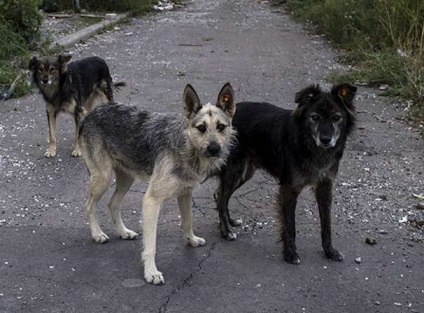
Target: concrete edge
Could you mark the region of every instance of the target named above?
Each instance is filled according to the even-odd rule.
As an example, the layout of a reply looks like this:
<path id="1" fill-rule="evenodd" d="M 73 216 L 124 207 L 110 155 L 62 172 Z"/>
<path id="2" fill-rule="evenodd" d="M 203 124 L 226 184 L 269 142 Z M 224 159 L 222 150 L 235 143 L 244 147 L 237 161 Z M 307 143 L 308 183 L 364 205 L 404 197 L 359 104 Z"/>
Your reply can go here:
<path id="1" fill-rule="evenodd" d="M 104 20 L 100 22 L 87 27 L 65 37 L 59 40 L 53 42 L 49 47 L 50 51 L 55 48 L 60 47 L 68 48 L 73 46 L 80 41 L 85 40 L 100 32 L 101 31 L 118 23 L 129 16 L 129 13 L 124 13 L 122 14 L 118 14 L 115 19 L 111 20 Z"/>

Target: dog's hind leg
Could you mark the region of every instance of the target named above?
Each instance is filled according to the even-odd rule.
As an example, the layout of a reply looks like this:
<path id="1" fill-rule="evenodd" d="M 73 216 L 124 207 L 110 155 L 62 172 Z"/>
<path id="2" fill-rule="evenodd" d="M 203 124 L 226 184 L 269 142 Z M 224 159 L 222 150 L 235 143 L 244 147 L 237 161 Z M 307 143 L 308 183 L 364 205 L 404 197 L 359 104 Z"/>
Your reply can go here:
<path id="1" fill-rule="evenodd" d="M 77 157 L 81 156 L 81 151 L 80 149 L 78 137 L 79 137 L 79 125 L 84 115 L 84 111 L 83 108 L 76 106 L 78 107 L 75 107 L 74 119 L 75 125 L 74 146 L 74 148 L 71 154 L 73 157 Z"/>
<path id="2" fill-rule="evenodd" d="M 301 190 L 294 188 L 289 184 L 281 184 L 278 197 L 278 212 L 280 221 L 281 233 L 281 239 L 283 242 L 284 247 L 283 252 L 284 260 L 289 263 L 296 264 L 300 264 L 300 258 L 297 252 L 295 241 L 296 234 L 295 217 L 295 212 L 297 201 L 298 196 Z"/>
<path id="3" fill-rule="evenodd" d="M 177 199 L 181 215 L 181 228 L 184 234 L 184 236 L 190 246 L 194 247 L 201 246 L 205 245 L 206 241 L 202 238 L 195 236 L 193 232 L 193 223 L 192 200 L 192 189 L 187 187 L 183 192 Z"/>
<path id="4" fill-rule="evenodd" d="M 89 167 L 90 163 L 86 161 L 90 174 L 90 182 L 89 186 L 90 192 L 89 199 L 87 200 L 86 209 L 90 227 L 92 237 L 96 242 L 101 243 L 107 242 L 109 238 L 101 229 L 98 223 L 96 213 L 97 206 L 98 202 L 101 198 L 105 192 L 109 184 L 111 177 L 111 165 L 106 163 L 110 162 L 101 162 L 102 169 L 98 168 Z"/>
<path id="5" fill-rule="evenodd" d="M 137 233 L 127 228 L 124 224 L 121 217 L 121 213 L 120 204 L 123 198 L 130 188 L 134 182 L 134 178 L 119 169 L 115 169 L 116 183 L 116 187 L 114 193 L 111 198 L 108 204 L 109 209 L 112 217 L 112 220 L 116 226 L 117 231 L 122 239 L 133 239 L 137 237 Z"/>
<path id="6" fill-rule="evenodd" d="M 333 182 L 330 178 L 326 178 L 318 183 L 315 189 L 315 193 L 320 215 L 321 229 L 322 245 L 327 258 L 334 261 L 341 261 L 344 259 L 343 255 L 338 252 L 332 245 L 331 230 L 331 212 L 332 194 Z"/>
<path id="7" fill-rule="evenodd" d="M 228 207 L 229 201 L 233 193 L 246 182 L 253 177 L 255 170 L 254 166 L 244 157 L 239 155 L 230 159 L 229 159 L 225 167 L 221 172 L 219 186 L 214 195 L 219 213 L 220 223 L 220 232 L 224 239 L 231 240 L 236 239 L 236 234 L 231 231 L 230 226 L 237 226 L 241 225 L 241 221 L 231 219 Z"/>
<path id="8" fill-rule="evenodd" d="M 56 138 L 56 123 L 57 113 L 50 104 L 47 104 L 47 112 L 48 126 L 49 134 L 48 143 L 48 147 L 46 151 L 44 156 L 48 158 L 50 157 L 54 157 L 56 154 L 56 143 L 57 145 Z"/>

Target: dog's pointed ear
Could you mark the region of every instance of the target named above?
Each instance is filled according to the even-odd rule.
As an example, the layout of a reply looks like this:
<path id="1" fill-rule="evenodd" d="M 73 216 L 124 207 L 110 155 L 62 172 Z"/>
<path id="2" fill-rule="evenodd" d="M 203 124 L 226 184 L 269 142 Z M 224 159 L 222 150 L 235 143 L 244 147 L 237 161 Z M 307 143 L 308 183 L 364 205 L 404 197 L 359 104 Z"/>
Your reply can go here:
<path id="1" fill-rule="evenodd" d="M 312 85 L 296 93 L 295 98 L 295 103 L 299 104 L 298 105 L 298 106 L 302 106 L 307 104 L 311 102 L 313 100 L 317 98 L 318 98 L 322 91 L 321 90 L 319 85 Z"/>
<path id="2" fill-rule="evenodd" d="M 234 116 L 235 112 L 235 98 L 233 89 L 230 83 L 226 83 L 222 88 L 218 96 L 217 102 L 216 106 L 224 111 L 226 115 L 227 115 L 231 118 Z"/>
<path id="3" fill-rule="evenodd" d="M 304 108 L 309 104 L 315 99 L 316 99 L 320 96 L 322 91 L 321 90 L 319 85 L 309 85 L 311 86 L 307 87 L 300 91 L 296 93 L 295 98 L 295 103 L 297 103 L 297 106 L 293 112 L 294 117 L 295 116 L 300 117 L 304 111 Z"/>
<path id="4" fill-rule="evenodd" d="M 332 87 L 331 92 L 334 97 L 339 97 L 349 111 L 354 111 L 355 109 L 353 103 L 354 98 L 356 94 L 357 88 L 358 87 L 345 83 L 341 83 L 343 84 L 339 84 Z"/>
<path id="5" fill-rule="evenodd" d="M 193 117 L 202 107 L 198 96 L 196 92 L 193 87 L 189 84 L 187 84 L 184 90 L 183 95 L 183 104 L 184 114 L 187 119 L 189 119 Z"/>
<path id="6" fill-rule="evenodd" d="M 66 73 L 68 68 L 67 66 L 67 62 L 73 57 L 70 55 L 61 54 L 58 56 L 59 70 L 61 74 Z"/>
<path id="7" fill-rule="evenodd" d="M 60 63 L 65 63 L 69 62 L 69 61 L 72 57 L 72 55 L 70 55 L 60 54 L 58 57 L 59 64 Z"/>
<path id="8" fill-rule="evenodd" d="M 29 64 L 29 68 L 32 72 L 34 70 L 38 63 L 38 58 L 35 56 L 33 56 L 30 61 Z"/>

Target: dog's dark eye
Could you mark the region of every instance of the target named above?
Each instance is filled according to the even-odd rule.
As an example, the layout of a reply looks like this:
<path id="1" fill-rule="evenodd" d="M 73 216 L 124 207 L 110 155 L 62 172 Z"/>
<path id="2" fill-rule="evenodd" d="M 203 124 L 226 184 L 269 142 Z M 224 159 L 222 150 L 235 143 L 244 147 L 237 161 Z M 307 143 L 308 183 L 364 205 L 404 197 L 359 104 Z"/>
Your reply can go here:
<path id="1" fill-rule="evenodd" d="M 316 122 L 320 120 L 320 116 L 318 115 L 311 115 L 311 117 L 312 121 Z"/>
<path id="2" fill-rule="evenodd" d="M 218 124 L 217 127 L 218 131 L 222 132 L 223 131 L 224 131 L 227 126 L 223 124 Z"/>
<path id="3" fill-rule="evenodd" d="M 56 67 L 51 67 L 50 70 L 51 71 L 53 72 L 57 70 Z"/>
<path id="4" fill-rule="evenodd" d="M 339 115 L 334 115 L 332 118 L 334 122 L 337 122 L 341 120 L 341 116 Z"/>
<path id="5" fill-rule="evenodd" d="M 206 131 L 206 127 L 204 125 L 200 125 L 196 127 L 201 133 L 205 133 Z"/>

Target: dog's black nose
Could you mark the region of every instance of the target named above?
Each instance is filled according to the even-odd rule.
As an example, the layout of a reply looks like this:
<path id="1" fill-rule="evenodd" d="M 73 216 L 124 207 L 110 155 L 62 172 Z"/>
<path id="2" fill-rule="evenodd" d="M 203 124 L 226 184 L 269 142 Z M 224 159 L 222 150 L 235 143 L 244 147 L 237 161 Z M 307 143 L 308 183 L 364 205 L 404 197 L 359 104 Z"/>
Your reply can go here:
<path id="1" fill-rule="evenodd" d="M 42 79 L 42 83 L 45 84 L 49 83 L 48 82 L 48 79 Z"/>
<path id="2" fill-rule="evenodd" d="M 213 142 L 209 144 L 206 150 L 208 156 L 212 157 L 217 156 L 218 156 L 221 150 L 221 148 L 219 144 L 215 142 Z"/>
<path id="3" fill-rule="evenodd" d="M 324 145 L 328 145 L 331 141 L 332 138 L 327 136 L 324 136 L 320 137 L 320 142 Z"/>

